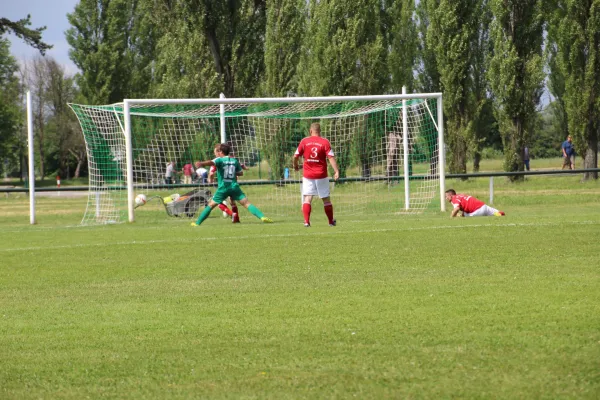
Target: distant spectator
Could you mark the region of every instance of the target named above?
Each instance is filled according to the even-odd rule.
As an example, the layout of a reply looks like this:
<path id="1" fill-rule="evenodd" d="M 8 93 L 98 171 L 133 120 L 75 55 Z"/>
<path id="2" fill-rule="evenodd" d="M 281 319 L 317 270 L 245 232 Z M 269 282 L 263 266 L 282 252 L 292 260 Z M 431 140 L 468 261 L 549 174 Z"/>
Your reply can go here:
<path id="1" fill-rule="evenodd" d="M 168 184 L 173 184 L 173 178 L 177 171 L 175 169 L 175 162 L 170 160 L 167 164 L 166 168 L 165 177 L 165 183 Z"/>
<path id="2" fill-rule="evenodd" d="M 194 167 L 191 162 L 188 162 L 188 163 L 184 165 L 182 171 L 183 171 L 184 179 L 183 183 L 186 184 L 192 184 L 192 176 L 194 172 Z"/>
<path id="3" fill-rule="evenodd" d="M 572 138 L 569 134 L 566 141 L 563 142 L 562 146 L 563 160 L 563 164 L 562 169 L 566 169 L 564 168 L 567 167 L 572 170 L 576 169 L 575 168 L 575 153 L 574 148 L 572 144 Z"/>
<path id="4" fill-rule="evenodd" d="M 526 145 L 524 148 L 524 154 L 523 158 L 524 164 L 526 171 L 530 171 L 530 160 L 529 149 Z"/>
<path id="5" fill-rule="evenodd" d="M 208 170 L 205 168 L 201 166 L 200 161 L 195 162 L 196 172 L 197 179 L 199 183 L 207 183 L 208 174 Z"/>

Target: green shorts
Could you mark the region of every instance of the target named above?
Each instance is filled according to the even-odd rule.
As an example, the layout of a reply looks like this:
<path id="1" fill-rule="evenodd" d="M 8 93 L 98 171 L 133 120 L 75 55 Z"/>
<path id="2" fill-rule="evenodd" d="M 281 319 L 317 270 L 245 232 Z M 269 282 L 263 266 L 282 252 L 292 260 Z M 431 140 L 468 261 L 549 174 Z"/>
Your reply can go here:
<path id="1" fill-rule="evenodd" d="M 216 191 L 212 198 L 213 201 L 218 204 L 222 203 L 227 197 L 231 197 L 233 200 L 238 201 L 243 200 L 246 196 L 239 186 L 237 186 L 230 188 L 221 188 Z"/>

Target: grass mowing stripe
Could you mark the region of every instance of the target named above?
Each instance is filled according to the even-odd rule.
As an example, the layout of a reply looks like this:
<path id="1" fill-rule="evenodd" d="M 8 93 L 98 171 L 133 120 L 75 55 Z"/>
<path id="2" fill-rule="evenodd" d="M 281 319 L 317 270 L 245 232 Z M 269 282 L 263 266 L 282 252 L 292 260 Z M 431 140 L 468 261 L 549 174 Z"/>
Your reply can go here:
<path id="1" fill-rule="evenodd" d="M 478 224 L 451 226 L 446 225 L 423 227 L 395 228 L 391 228 L 360 230 L 342 231 L 333 229 L 329 232 L 313 232 L 278 234 L 263 234 L 259 236 L 251 235 L 220 236 L 187 238 L 180 238 L 149 240 L 139 240 L 112 242 L 61 245 L 55 246 L 38 246 L 0 249 L 0 252 L 34 251 L 47 250 L 73 249 L 77 248 L 96 247 L 138 245 L 179 243 L 191 243 L 201 241 L 232 240 L 266 240 L 276 238 L 307 237 L 318 235 L 320 236 L 339 235 L 367 234 L 372 233 L 397 232 L 404 232 L 430 230 L 463 229 L 468 229 L 486 227 L 533 227 L 556 226 L 579 225 L 599 225 L 600 221 L 573 221 L 561 223 L 512 223 L 490 224 Z"/>

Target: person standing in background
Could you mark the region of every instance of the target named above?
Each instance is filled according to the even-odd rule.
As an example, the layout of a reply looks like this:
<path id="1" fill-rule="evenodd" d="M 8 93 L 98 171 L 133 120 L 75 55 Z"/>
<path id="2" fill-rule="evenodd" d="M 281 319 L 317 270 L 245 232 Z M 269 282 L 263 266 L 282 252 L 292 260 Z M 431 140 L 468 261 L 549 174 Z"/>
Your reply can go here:
<path id="1" fill-rule="evenodd" d="M 575 153 L 574 148 L 572 144 L 572 137 L 569 135 L 562 145 L 563 160 L 563 164 L 562 169 L 566 169 L 564 168 L 567 167 L 572 170 L 576 169 L 575 168 L 574 160 L 575 158 Z"/>

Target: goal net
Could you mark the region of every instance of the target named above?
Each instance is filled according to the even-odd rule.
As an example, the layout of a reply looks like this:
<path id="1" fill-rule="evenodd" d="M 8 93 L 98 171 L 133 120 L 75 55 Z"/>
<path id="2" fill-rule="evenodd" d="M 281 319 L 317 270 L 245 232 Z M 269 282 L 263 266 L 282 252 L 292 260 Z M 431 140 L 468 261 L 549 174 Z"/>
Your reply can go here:
<path id="1" fill-rule="evenodd" d="M 442 208 L 443 156 L 440 151 L 444 138 L 439 132 L 441 94 L 336 98 L 223 99 L 181 100 L 130 100 L 123 103 L 102 106 L 70 105 L 79 119 L 86 142 L 89 172 L 89 190 L 88 205 L 82 223 L 87 224 L 123 222 L 134 218 L 132 201 L 137 194 L 156 195 L 182 194 L 198 188 L 214 191 L 216 187 L 201 176 L 193 176 L 191 184 L 181 173 L 184 165 L 214 158 L 213 151 L 216 144 L 226 141 L 231 144 L 234 156 L 250 168 L 239 181 L 246 194 L 266 215 L 278 217 L 296 216 L 300 219 L 302 170 L 294 171 L 292 167 L 293 155 L 300 140 L 308 134 L 311 123 L 320 121 L 322 136 L 330 140 L 340 171 L 340 180 L 330 183 L 333 203 L 337 217 L 350 215 L 419 213 Z M 166 180 L 166 169 L 169 162 L 175 162 L 175 172 L 170 180 Z"/>

